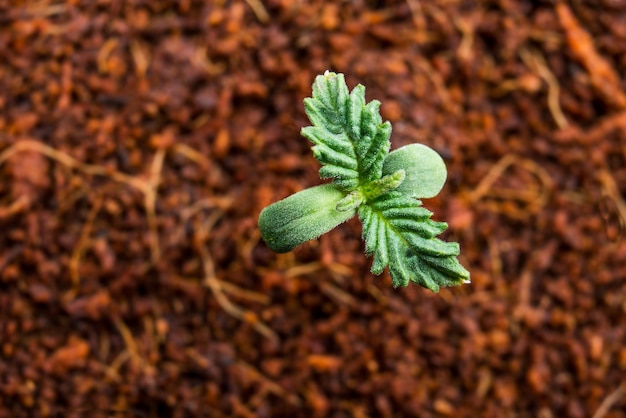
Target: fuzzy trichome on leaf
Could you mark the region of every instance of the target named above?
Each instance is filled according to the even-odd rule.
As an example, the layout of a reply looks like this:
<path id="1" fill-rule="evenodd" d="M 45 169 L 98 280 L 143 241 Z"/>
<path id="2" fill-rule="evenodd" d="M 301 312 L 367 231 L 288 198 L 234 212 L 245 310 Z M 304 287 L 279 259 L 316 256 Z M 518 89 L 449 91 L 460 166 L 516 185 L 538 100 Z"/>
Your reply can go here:
<path id="1" fill-rule="evenodd" d="M 390 147 L 391 123 L 383 122 L 379 112 L 380 102 L 375 100 L 365 104 L 365 87 L 359 84 L 349 93 L 343 74 L 328 73 L 317 77 L 313 85 L 313 96 L 304 100 L 306 113 L 313 125 L 302 129 L 302 134 L 312 142 L 314 156 L 321 162 L 320 177 L 325 178 L 333 178 L 336 184 L 348 191 L 353 191 L 359 186 L 380 178 L 384 161 Z"/>
<path id="2" fill-rule="evenodd" d="M 447 224 L 430 220 L 432 213 L 421 206 L 421 202 L 398 192 L 389 192 L 360 207 L 358 213 L 363 229 L 367 255 L 374 255 L 372 272 L 379 275 L 388 265 L 394 286 L 405 286 L 411 281 L 436 292 L 443 286 L 457 285 L 469 280 L 469 272 L 462 267 L 455 257 L 459 255 L 459 244 L 442 241 L 435 237 L 447 228 Z"/>

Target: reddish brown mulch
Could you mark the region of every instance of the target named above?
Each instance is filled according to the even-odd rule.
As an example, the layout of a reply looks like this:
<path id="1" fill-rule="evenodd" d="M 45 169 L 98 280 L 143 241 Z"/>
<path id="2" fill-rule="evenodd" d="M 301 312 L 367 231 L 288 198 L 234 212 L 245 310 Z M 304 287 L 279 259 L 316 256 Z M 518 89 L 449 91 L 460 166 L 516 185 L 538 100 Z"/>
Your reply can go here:
<path id="1" fill-rule="evenodd" d="M 626 418 L 626 135 L 626 2 L 622 0 L 552 1 L 428 1 L 410 0 L 334 2 L 282 0 L 196 1 L 3 1 L 0 9 L 0 417 L 561 417 Z M 274 254 L 261 242 L 255 220 L 264 205 L 319 182 L 318 165 L 298 130 L 307 123 L 302 104 L 316 75 L 328 69 L 345 73 L 349 85 L 366 84 L 368 98 L 381 100 L 383 117 L 393 122 L 393 147 L 419 141 L 437 149 L 445 157 L 450 177 L 441 195 L 424 203 L 451 226 L 444 238 L 461 242 L 461 261 L 472 273 L 473 284 L 434 294 L 416 286 L 393 290 L 388 275 L 371 276 L 356 219 L 288 254 Z"/>

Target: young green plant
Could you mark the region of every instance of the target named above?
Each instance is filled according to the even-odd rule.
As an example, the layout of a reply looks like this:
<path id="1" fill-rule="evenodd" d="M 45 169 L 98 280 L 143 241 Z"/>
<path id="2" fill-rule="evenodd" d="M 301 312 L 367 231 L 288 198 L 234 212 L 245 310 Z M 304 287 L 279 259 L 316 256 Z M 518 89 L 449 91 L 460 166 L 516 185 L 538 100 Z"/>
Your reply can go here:
<path id="1" fill-rule="evenodd" d="M 359 84 L 349 93 L 343 74 L 327 72 L 315 78 L 312 97 L 304 99 L 305 110 L 313 126 L 302 128 L 302 135 L 313 143 L 313 155 L 323 165 L 319 171 L 320 177 L 333 182 L 300 191 L 263 209 L 259 217 L 259 226 L 262 236 L 268 247 L 277 252 L 288 252 L 308 240 L 315 239 L 356 215 L 362 223 L 366 255 L 373 255 L 372 273 L 379 274 L 388 266 L 394 287 L 405 286 L 412 281 L 435 292 L 442 286 L 451 286 L 469 282 L 469 273 L 457 260 L 460 250 L 458 243 L 444 242 L 436 237 L 448 228 L 446 223 L 432 221 L 432 213 L 423 207 L 420 198 L 429 198 L 438 194 L 445 182 L 447 174 L 444 162 L 434 150 L 422 144 L 411 144 L 390 152 L 391 123 L 383 122 L 379 112 L 380 101 L 365 102 L 365 87 Z"/>

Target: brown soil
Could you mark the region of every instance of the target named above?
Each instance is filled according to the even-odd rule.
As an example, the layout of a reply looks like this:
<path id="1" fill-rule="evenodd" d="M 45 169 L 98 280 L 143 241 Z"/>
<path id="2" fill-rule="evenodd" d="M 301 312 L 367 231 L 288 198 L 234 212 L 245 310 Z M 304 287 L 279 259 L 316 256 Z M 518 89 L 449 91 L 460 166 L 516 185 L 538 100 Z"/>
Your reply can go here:
<path id="1" fill-rule="evenodd" d="M 561 417 L 626 418 L 626 127 L 626 2 L 622 0 L 540 1 L 359 0 L 342 2 L 279 0 L 198 1 L 0 1 L 0 380 L 0 417 Z M 288 254 L 274 255 L 260 239 L 255 220 L 264 205 L 319 182 L 318 165 L 298 129 L 308 124 L 302 104 L 316 75 L 328 69 L 345 73 L 350 86 L 363 82 L 369 99 L 381 100 L 383 117 L 393 122 L 392 147 L 420 141 L 437 149 L 445 157 L 450 177 L 441 195 L 424 203 L 451 226 L 443 238 L 461 242 L 463 264 L 471 271 L 473 284 L 433 293 L 416 286 L 393 290 L 388 274 L 371 276 L 356 219 Z"/>

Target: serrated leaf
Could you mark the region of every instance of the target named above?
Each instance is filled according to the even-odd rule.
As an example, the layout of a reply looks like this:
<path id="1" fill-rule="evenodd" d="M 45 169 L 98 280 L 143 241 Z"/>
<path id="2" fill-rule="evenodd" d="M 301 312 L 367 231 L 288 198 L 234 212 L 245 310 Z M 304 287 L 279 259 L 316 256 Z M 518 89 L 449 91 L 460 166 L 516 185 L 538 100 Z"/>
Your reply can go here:
<path id="1" fill-rule="evenodd" d="M 305 111 L 313 126 L 303 128 L 301 133 L 314 144 L 312 148 L 314 155 L 322 165 L 320 177 L 334 179 L 335 184 L 347 191 L 354 191 L 359 187 L 382 177 L 382 168 L 390 147 L 391 124 L 387 122 L 383 123 L 379 111 L 380 102 L 375 100 L 365 104 L 365 87 L 359 84 L 349 93 L 343 74 L 328 73 L 317 76 L 313 85 L 313 96 L 305 99 Z"/>
<path id="2" fill-rule="evenodd" d="M 430 217 L 433 213 L 422 207 L 419 201 L 399 192 L 392 191 L 382 195 L 359 208 L 358 214 L 363 226 L 363 236 L 366 254 L 375 256 L 371 271 L 378 275 L 388 265 L 394 287 L 405 286 L 412 281 L 435 292 L 441 287 L 457 285 L 469 281 L 469 272 L 458 262 L 459 244 L 442 241 L 435 236 L 444 231 L 448 226 L 444 223 L 432 221 Z"/>

